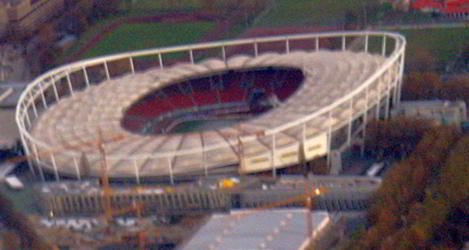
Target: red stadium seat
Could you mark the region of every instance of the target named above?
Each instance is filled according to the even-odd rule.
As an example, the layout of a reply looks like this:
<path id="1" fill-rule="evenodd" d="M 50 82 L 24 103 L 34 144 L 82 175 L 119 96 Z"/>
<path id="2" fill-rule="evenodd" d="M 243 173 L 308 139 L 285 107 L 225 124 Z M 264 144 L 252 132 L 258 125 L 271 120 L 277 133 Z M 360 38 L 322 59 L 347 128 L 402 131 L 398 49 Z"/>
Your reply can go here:
<path id="1" fill-rule="evenodd" d="M 132 106 L 131 107 L 127 112 L 128 115 L 138 116 L 144 118 L 153 118 L 159 115 L 170 111 L 173 110 L 173 106 L 165 100 L 160 100 L 162 99 L 155 98 L 155 99 L 145 102 L 140 103 Z"/>
<path id="2" fill-rule="evenodd" d="M 204 92 L 195 92 L 193 95 L 194 100 L 198 106 L 210 105 L 217 104 L 218 102 L 217 96 L 217 92 L 215 91 L 206 91 Z"/>
<path id="3" fill-rule="evenodd" d="M 223 77 L 223 83 L 224 87 L 223 90 L 219 90 L 220 98 L 220 102 L 222 103 L 243 102 L 245 99 L 245 94 L 246 90 L 241 87 L 242 75 L 243 74 L 225 74 Z"/>
<path id="4" fill-rule="evenodd" d="M 296 72 L 292 72 L 284 73 L 288 75 L 285 75 L 281 76 L 279 82 L 281 83 L 279 87 L 274 89 L 276 94 L 278 98 L 282 101 L 286 99 L 297 89 L 299 84 L 301 83 L 302 73 L 298 71 L 299 72 L 295 71 Z"/>
<path id="5" fill-rule="evenodd" d="M 220 102 L 223 103 L 242 102 L 245 100 L 245 90 L 239 87 L 238 88 L 234 88 L 220 91 Z"/>
<path id="6" fill-rule="evenodd" d="M 275 80 L 275 74 L 266 70 L 259 70 L 258 72 L 257 70 L 255 81 L 255 87 L 258 88 L 262 88 L 265 90 L 266 94 L 270 94 L 273 92 L 272 87 L 270 83 Z"/>
<path id="7" fill-rule="evenodd" d="M 195 106 L 190 96 L 183 95 L 179 95 L 177 96 L 173 96 L 167 99 L 167 101 L 171 103 L 171 105 L 175 107 L 175 110 L 188 108 L 193 107 Z"/>
<path id="8" fill-rule="evenodd" d="M 211 90 L 211 86 L 210 81 L 208 77 L 204 77 L 206 78 L 194 79 L 190 81 L 192 88 L 193 92 L 202 92 Z"/>
<path id="9" fill-rule="evenodd" d="M 122 126 L 127 129 L 131 131 L 141 131 L 144 125 L 144 121 L 139 119 L 133 119 L 129 117 L 126 117 L 126 118 L 122 120 Z"/>

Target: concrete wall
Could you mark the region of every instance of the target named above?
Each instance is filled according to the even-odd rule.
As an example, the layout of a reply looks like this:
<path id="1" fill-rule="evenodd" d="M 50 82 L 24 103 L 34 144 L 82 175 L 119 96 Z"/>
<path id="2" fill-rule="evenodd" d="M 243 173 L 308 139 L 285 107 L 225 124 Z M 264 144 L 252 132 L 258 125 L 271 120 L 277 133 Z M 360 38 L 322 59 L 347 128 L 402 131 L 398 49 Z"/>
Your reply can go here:
<path id="1" fill-rule="evenodd" d="M 132 207 L 132 203 L 143 204 L 143 214 L 158 214 L 173 215 L 189 213 L 193 212 L 198 213 L 206 211 L 225 211 L 231 208 L 231 200 L 227 193 L 217 191 L 201 190 L 192 190 L 194 191 L 176 192 L 154 193 L 138 194 L 140 193 L 114 193 L 111 197 L 111 205 L 114 212 Z M 49 214 L 52 212 L 55 215 L 96 215 L 103 214 L 103 196 L 97 193 L 93 194 L 72 193 L 59 195 L 40 193 L 41 207 L 44 213 Z"/>

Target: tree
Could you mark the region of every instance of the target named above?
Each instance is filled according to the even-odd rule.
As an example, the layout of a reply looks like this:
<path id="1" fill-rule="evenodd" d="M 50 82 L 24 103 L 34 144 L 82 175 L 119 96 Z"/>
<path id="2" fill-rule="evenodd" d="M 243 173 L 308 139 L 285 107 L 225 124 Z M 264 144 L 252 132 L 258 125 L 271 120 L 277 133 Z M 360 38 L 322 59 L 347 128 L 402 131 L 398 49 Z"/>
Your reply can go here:
<path id="1" fill-rule="evenodd" d="M 384 236 L 389 235 L 397 229 L 399 224 L 399 212 L 396 208 L 395 206 L 385 206 L 387 207 L 383 207 L 379 210 L 377 222 L 375 226 L 376 226 L 379 235 L 381 235 L 381 238 L 386 237 Z"/>
<path id="2" fill-rule="evenodd" d="M 7 234 L 8 239 L 12 241 L 11 244 L 12 247 L 16 247 L 18 238 L 21 246 L 13 249 L 50 249 L 47 243 L 40 239 L 35 230 L 30 225 L 27 217 L 20 213 L 15 210 L 13 205 L 11 201 L 5 197 L 0 192 L 0 220 L 7 229 L 11 231 L 12 234 Z M 16 236 L 12 235 L 16 233 Z"/>
<path id="3" fill-rule="evenodd" d="M 454 77 L 450 79 L 443 85 L 441 90 L 440 93 L 440 97 L 441 99 L 450 100 L 464 100 L 468 105 L 469 103 L 469 75 L 463 75 L 459 77 Z"/>
<path id="4" fill-rule="evenodd" d="M 405 82 L 402 89 L 402 99 L 407 100 L 436 99 L 440 97 L 440 92 L 443 86 L 440 76 L 434 72 L 411 72 L 407 78 L 406 76 Z"/>
<path id="5" fill-rule="evenodd" d="M 424 211 L 423 204 L 420 202 L 415 202 L 410 206 L 409 211 L 407 218 L 408 225 L 409 224 L 414 224 L 421 219 L 424 213 Z"/>
<path id="6" fill-rule="evenodd" d="M 43 23 L 38 29 L 38 37 L 40 46 L 46 47 L 50 46 L 54 44 L 57 38 L 57 33 L 54 25 L 50 23 Z"/>
<path id="7" fill-rule="evenodd" d="M 355 30 L 358 25 L 358 14 L 351 10 L 349 10 L 345 12 L 344 21 L 344 30 Z"/>
<path id="8" fill-rule="evenodd" d="M 410 56 L 407 60 L 408 70 L 412 71 L 421 72 L 432 72 L 436 70 L 437 66 L 437 59 L 431 54 L 429 50 L 422 48 L 417 48 L 414 55 Z"/>
<path id="9" fill-rule="evenodd" d="M 215 6 L 216 0 L 203 0 L 203 4 L 204 8 L 209 9 L 207 10 L 211 10 L 215 8 Z"/>
<path id="10" fill-rule="evenodd" d="M 423 137 L 424 134 L 432 128 L 432 123 L 425 119 L 416 119 L 401 117 L 403 118 L 395 118 L 388 121 L 375 120 L 367 125 L 366 137 L 365 139 L 366 151 L 373 156 L 386 158 L 389 157 L 398 158 L 409 153 L 419 142 Z"/>
<path id="11" fill-rule="evenodd" d="M 35 55 L 39 63 L 40 69 L 43 72 L 54 67 L 56 59 L 60 53 L 60 50 L 56 47 L 55 42 L 56 44 L 57 35 L 54 24 L 49 23 L 45 23 L 39 27 L 38 34 L 37 55 Z"/>
<path id="12" fill-rule="evenodd" d="M 81 34 L 85 29 L 91 19 L 93 8 L 93 2 L 90 0 L 81 0 L 77 2 L 72 11 L 68 12 L 64 15 L 66 20 L 65 22 L 67 32 L 77 35 Z"/>
<path id="13" fill-rule="evenodd" d="M 3 233 L 3 246 L 5 250 L 14 250 L 21 249 L 21 242 L 19 236 L 14 232 L 10 230 L 7 230 L 7 231 Z"/>
<path id="14" fill-rule="evenodd" d="M 416 199 L 417 200 L 419 201 L 423 200 L 423 195 L 422 195 L 424 191 L 426 181 L 429 175 L 428 169 L 427 169 L 421 161 L 417 161 L 412 167 L 411 180 L 410 185 L 411 183 L 411 189 L 414 196 L 412 200 Z"/>
<path id="15" fill-rule="evenodd" d="M 92 14 L 91 15 L 93 19 L 100 19 L 109 16 L 113 16 L 118 14 L 120 4 L 120 0 L 93 0 Z"/>
<path id="16" fill-rule="evenodd" d="M 467 45 L 463 50 L 461 54 L 461 57 L 463 61 L 463 63 L 467 65 L 468 63 L 469 65 L 469 45 Z"/>
<path id="17" fill-rule="evenodd" d="M 41 72 L 44 72 L 55 67 L 56 63 L 56 59 L 57 59 L 60 53 L 60 49 L 55 46 L 50 46 L 52 47 L 44 47 L 40 48 L 38 55 L 40 67 Z"/>
<path id="18" fill-rule="evenodd" d="M 377 231 L 379 230 L 375 227 L 371 227 L 364 233 L 362 239 L 359 243 L 355 245 L 355 249 L 375 249 L 379 246 L 381 241 L 382 241 L 382 235 Z"/>
<path id="19" fill-rule="evenodd" d="M 435 233 L 435 229 L 444 226 L 451 208 L 460 203 L 469 194 L 469 184 L 462 184 L 469 176 L 467 163 L 469 159 L 469 137 L 456 144 L 461 136 L 457 132 L 449 127 L 428 127 L 409 158 L 394 166 L 386 175 L 381 186 L 377 191 L 372 199 L 368 213 L 369 222 L 371 226 L 356 245 L 358 249 L 425 249 Z M 391 137 L 399 135 L 390 133 L 385 126 L 380 130 Z M 462 177 L 452 178 L 457 172 Z M 446 185 L 446 191 L 441 190 Z M 452 195 L 448 194 L 451 189 Z M 469 218 L 469 207 L 467 213 Z M 451 163 L 455 167 L 450 167 Z"/>
<path id="20" fill-rule="evenodd" d="M 469 193 L 469 136 L 466 136 L 460 141 L 451 154 L 447 162 L 446 166 L 442 169 L 440 186 L 442 194 L 446 197 L 451 204 L 456 204 L 467 197 Z"/>

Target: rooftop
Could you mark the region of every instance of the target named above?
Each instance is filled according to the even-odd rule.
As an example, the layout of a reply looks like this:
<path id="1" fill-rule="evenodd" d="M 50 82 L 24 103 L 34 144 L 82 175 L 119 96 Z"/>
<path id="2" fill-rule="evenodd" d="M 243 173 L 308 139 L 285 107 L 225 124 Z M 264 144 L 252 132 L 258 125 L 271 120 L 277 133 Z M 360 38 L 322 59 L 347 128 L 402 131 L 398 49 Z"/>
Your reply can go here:
<path id="1" fill-rule="evenodd" d="M 46 194 L 52 194 L 58 196 L 66 194 L 84 194 L 89 195 L 103 192 L 103 188 L 99 184 L 97 180 L 94 181 L 88 180 L 84 181 L 74 181 L 52 182 L 47 182 L 38 184 L 37 189 L 40 192 Z M 187 190 L 191 190 L 196 187 L 200 189 L 211 190 L 202 186 L 191 185 L 187 185 L 169 186 L 135 186 L 131 187 L 123 186 L 112 186 L 113 193 L 130 193 L 153 194 L 158 194 L 168 192 L 174 192 Z"/>
<path id="2" fill-rule="evenodd" d="M 247 177 L 233 179 L 237 179 L 236 190 L 253 191 L 263 191 L 270 192 L 274 190 L 277 192 L 296 190 L 303 191 L 305 181 L 309 187 L 322 187 L 327 188 L 327 195 L 347 194 L 353 191 L 365 191 L 373 190 L 379 187 L 382 179 L 372 177 L 352 176 L 314 176 L 307 179 L 299 176 L 289 177 L 283 176 L 277 180 Z M 183 184 L 175 186 L 151 185 L 145 186 L 141 185 L 137 186 L 112 186 L 113 193 L 127 193 L 158 194 L 168 192 L 173 192 L 198 189 L 201 190 L 214 190 L 220 188 L 220 182 L 227 179 L 220 178 L 215 180 L 205 179 L 196 182 Z M 90 194 L 101 193 L 103 189 L 96 181 L 87 180 L 85 181 L 68 181 L 39 183 L 37 189 L 42 193 L 58 196 L 66 194 Z"/>
<path id="3" fill-rule="evenodd" d="M 462 105 L 466 106 L 465 105 L 464 101 L 458 101 L 438 100 L 430 100 L 426 101 L 404 101 L 399 104 L 399 107 L 404 108 L 412 107 L 419 108 L 433 108 L 452 107 L 459 107 Z"/>
<path id="4" fill-rule="evenodd" d="M 197 64 L 179 64 L 164 69 L 154 68 L 142 73 L 125 75 L 90 87 L 65 98 L 42 114 L 32 130 L 32 137 L 53 148 L 85 141 L 94 141 L 99 127 L 105 126 L 108 134 L 123 136 L 121 140 L 114 140 L 106 145 L 106 151 L 113 160 L 109 162 L 109 177 L 126 177 L 141 176 L 156 176 L 181 175 L 215 170 L 224 166 L 239 165 L 241 157 L 234 145 L 240 137 L 244 138 L 242 159 L 251 159 L 266 155 L 264 162 L 269 161 L 273 143 L 277 149 L 297 148 L 303 139 L 302 130 L 297 126 L 276 134 L 274 144 L 272 136 L 263 136 L 262 132 L 287 126 L 290 122 L 300 120 L 327 107 L 363 84 L 384 62 L 383 57 L 364 53 L 321 51 L 312 53 L 296 51 L 288 54 L 265 53 L 257 57 L 237 56 L 229 58 L 226 63 L 219 59 L 209 59 Z M 125 110 L 135 101 L 148 94 L 148 90 L 176 83 L 185 78 L 233 69 L 270 67 L 290 67 L 301 69 L 306 77 L 301 87 L 278 107 L 260 116 L 232 126 L 192 133 L 150 136 L 132 133 L 121 127 L 121 121 Z M 349 108 L 338 108 L 329 118 L 325 113 L 307 123 L 305 134 L 307 138 L 315 138 L 319 141 L 326 141 L 324 135 L 330 126 L 338 126 L 348 119 Z M 78 156 L 79 152 L 70 150 L 61 154 L 55 155 L 55 164 L 61 167 L 57 171 L 74 175 L 76 173 L 72 158 Z M 94 147 L 82 148 L 90 162 L 90 175 L 95 176 L 99 175 L 100 171 L 96 161 L 99 157 Z M 355 101 L 354 112 L 364 109 L 364 101 Z M 255 167 L 251 168 L 248 163 L 243 171 L 256 171 Z M 54 164 L 45 159 L 47 169 Z M 208 149 L 212 157 L 203 157 Z M 129 159 L 143 159 L 138 161 L 129 161 Z M 168 162 L 173 165 L 169 169 Z M 167 159 L 164 155 L 171 155 Z M 135 163 L 135 167 L 128 166 Z"/>
<path id="5" fill-rule="evenodd" d="M 308 228 L 306 217 L 307 210 L 303 209 L 278 209 L 274 210 L 262 211 L 245 210 L 237 211 L 230 214 L 220 214 L 212 215 L 208 221 L 193 237 L 182 249 L 186 250 L 199 249 L 225 249 L 229 250 L 240 249 L 304 249 L 308 245 L 306 239 Z M 327 212 L 316 212 L 312 214 L 313 236 L 315 236 L 330 220 Z"/>

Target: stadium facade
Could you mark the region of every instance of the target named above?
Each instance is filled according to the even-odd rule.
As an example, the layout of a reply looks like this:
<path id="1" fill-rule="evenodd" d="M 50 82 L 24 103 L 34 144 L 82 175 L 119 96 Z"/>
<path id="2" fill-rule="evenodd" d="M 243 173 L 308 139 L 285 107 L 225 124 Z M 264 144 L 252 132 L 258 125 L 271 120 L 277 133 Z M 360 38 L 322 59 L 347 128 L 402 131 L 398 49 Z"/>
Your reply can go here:
<path id="1" fill-rule="evenodd" d="M 58 181 L 63 175 L 79 178 L 90 176 L 98 177 L 103 173 L 99 142 L 106 153 L 107 171 L 110 178 L 132 178 L 138 183 L 146 178 L 167 177 L 171 182 L 182 176 L 220 173 L 233 168 L 243 173 L 271 171 L 275 174 L 277 170 L 324 156 L 330 159 L 331 152 L 340 152 L 364 136 L 367 122 L 378 117 L 388 118 L 390 106 L 399 104 L 404 64 L 405 38 L 395 33 L 365 31 L 291 35 L 226 41 L 153 49 L 102 57 L 68 64 L 45 73 L 33 81 L 23 93 L 17 107 L 16 120 L 32 173 L 44 178 L 44 171 L 53 174 Z M 174 132 L 171 128 L 195 120 L 229 120 L 235 116 L 237 123 L 212 128 L 185 132 Z"/>

